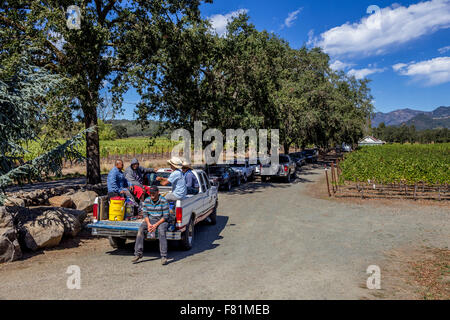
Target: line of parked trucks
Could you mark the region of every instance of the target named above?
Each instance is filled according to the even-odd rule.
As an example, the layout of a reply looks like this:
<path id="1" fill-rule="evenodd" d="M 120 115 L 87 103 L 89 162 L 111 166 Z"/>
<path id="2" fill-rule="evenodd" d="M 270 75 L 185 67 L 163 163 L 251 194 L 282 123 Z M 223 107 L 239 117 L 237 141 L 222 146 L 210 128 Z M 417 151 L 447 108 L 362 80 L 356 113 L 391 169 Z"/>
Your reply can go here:
<path id="1" fill-rule="evenodd" d="M 283 178 L 286 182 L 290 183 L 295 175 L 295 172 L 307 163 L 313 163 L 317 162 L 318 156 L 318 149 L 309 149 L 305 151 L 287 154 L 279 154 L 278 165 L 272 164 L 268 161 L 261 158 L 255 159 L 246 158 L 244 162 L 235 161 L 234 163 L 208 166 L 196 167 L 199 169 L 203 169 L 208 175 L 211 183 L 230 192 L 233 186 L 238 186 L 248 181 L 252 181 L 257 177 L 261 177 L 261 181 L 265 182 L 273 178 Z"/>
<path id="2" fill-rule="evenodd" d="M 238 186 L 245 182 L 254 180 L 259 175 L 264 182 L 272 178 L 282 178 L 289 183 L 297 170 L 307 163 L 317 163 L 318 151 L 314 149 L 296 153 L 279 155 L 279 161 L 278 165 L 265 163 L 267 159 L 256 159 L 252 161 L 246 158 L 244 162 L 237 162 L 229 164 L 196 167 L 193 172 L 199 183 L 199 193 L 195 195 L 188 195 L 185 199 L 176 201 L 171 211 L 172 221 L 172 229 L 166 233 L 166 238 L 179 244 L 182 249 L 187 250 L 191 249 L 194 243 L 195 227 L 202 221 L 212 225 L 216 224 L 218 201 L 218 192 L 220 188 L 230 191 L 233 186 Z M 108 216 L 109 206 L 108 196 L 96 197 L 94 205 L 94 221 L 87 226 L 91 229 L 92 235 L 108 237 L 110 244 L 113 248 L 124 248 L 127 240 L 135 241 L 140 226 L 143 220 L 139 215 L 120 221 L 111 221 Z M 150 177 L 150 184 L 158 186 L 162 195 L 170 191 L 172 186 L 161 186 L 156 179 L 157 176 L 166 177 L 170 174 L 170 169 L 160 169 Z M 155 234 L 148 233 L 146 240 L 157 240 L 159 236 L 157 231 Z"/>

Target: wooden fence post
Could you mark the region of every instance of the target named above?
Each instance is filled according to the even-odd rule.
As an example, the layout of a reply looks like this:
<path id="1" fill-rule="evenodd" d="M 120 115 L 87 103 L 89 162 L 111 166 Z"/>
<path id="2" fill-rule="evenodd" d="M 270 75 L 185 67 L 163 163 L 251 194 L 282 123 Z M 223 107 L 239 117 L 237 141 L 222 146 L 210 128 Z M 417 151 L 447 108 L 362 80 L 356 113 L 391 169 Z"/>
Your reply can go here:
<path id="1" fill-rule="evenodd" d="M 361 189 L 361 198 L 364 199 L 364 184 L 362 184 Z"/>
<path id="2" fill-rule="evenodd" d="M 340 179 L 339 180 L 340 176 L 340 162 L 338 158 L 337 161 L 336 168 L 337 178 L 338 182 Z"/>
<path id="3" fill-rule="evenodd" d="M 327 190 L 330 198 L 331 196 L 331 194 L 329 186 L 328 174 L 327 172 L 328 170 L 325 164 L 325 171 L 327 186 Z"/>
<path id="4" fill-rule="evenodd" d="M 334 168 L 334 164 L 332 161 L 331 166 L 331 171 L 332 185 L 332 189 L 334 195 L 335 193 L 335 175 Z"/>
<path id="5" fill-rule="evenodd" d="M 364 199 L 364 185 L 363 183 L 360 190 L 359 185 L 359 181 L 357 178 L 357 188 L 360 193 L 361 191 L 361 198 Z"/>

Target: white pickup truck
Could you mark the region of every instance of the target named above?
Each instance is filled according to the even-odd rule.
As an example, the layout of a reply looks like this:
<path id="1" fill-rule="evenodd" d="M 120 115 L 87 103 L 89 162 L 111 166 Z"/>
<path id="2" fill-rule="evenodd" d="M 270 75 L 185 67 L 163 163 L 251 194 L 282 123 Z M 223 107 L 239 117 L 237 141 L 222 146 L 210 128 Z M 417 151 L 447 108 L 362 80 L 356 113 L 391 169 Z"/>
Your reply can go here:
<path id="1" fill-rule="evenodd" d="M 235 160 L 232 164 L 231 162 L 230 167 L 235 171 L 241 174 L 242 181 L 245 183 L 249 180 L 253 180 L 255 176 L 255 173 L 256 165 L 251 165 L 249 160 L 247 159 L 246 159 L 242 161 Z"/>
<path id="2" fill-rule="evenodd" d="M 168 240 L 178 241 L 184 250 L 188 250 L 192 248 L 194 241 L 194 227 L 200 222 L 206 219 L 212 225 L 216 224 L 216 218 L 218 202 L 218 194 L 217 187 L 210 184 L 208 177 L 203 170 L 192 170 L 199 183 L 199 193 L 195 195 L 189 195 L 183 200 L 176 201 L 173 219 L 175 222 L 175 231 L 165 233 Z M 107 195 L 96 199 L 94 205 L 94 221 L 86 227 L 91 228 L 92 235 L 108 237 L 112 248 L 124 248 L 127 239 L 135 240 L 140 226 L 144 219 L 140 219 L 129 221 L 112 221 L 108 220 L 109 203 Z M 163 195 L 172 190 L 170 186 L 159 186 L 160 194 Z M 158 239 L 158 232 L 153 236 L 149 233 L 146 240 L 154 240 Z"/>

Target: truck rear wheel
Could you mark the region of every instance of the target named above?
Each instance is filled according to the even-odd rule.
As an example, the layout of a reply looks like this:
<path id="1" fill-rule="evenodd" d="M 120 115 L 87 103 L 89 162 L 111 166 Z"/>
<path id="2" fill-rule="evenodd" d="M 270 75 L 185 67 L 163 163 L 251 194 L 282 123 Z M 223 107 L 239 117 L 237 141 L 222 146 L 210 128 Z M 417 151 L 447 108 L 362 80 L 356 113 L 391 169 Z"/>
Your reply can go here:
<path id="1" fill-rule="evenodd" d="M 122 249 L 125 248 L 126 239 L 122 238 L 109 236 L 109 238 L 108 236 L 109 242 L 112 248 L 118 249 Z"/>
<path id="2" fill-rule="evenodd" d="M 194 240 L 194 222 L 192 219 L 186 227 L 186 230 L 182 233 L 180 242 L 181 246 L 182 249 L 186 251 L 190 250 L 192 248 Z"/>
<path id="3" fill-rule="evenodd" d="M 268 178 L 269 177 L 263 176 L 261 176 L 262 183 L 263 182 L 267 182 Z"/>
<path id="4" fill-rule="evenodd" d="M 214 207 L 212 212 L 209 216 L 210 220 L 210 224 L 212 225 L 216 225 L 217 221 L 216 222 L 217 218 L 217 207 L 218 205 L 216 201 L 215 207 Z"/>
<path id="5" fill-rule="evenodd" d="M 290 171 L 289 170 L 287 177 L 286 176 L 286 181 L 287 183 L 291 183 L 292 179 L 291 180 L 292 176 L 292 175 Z"/>

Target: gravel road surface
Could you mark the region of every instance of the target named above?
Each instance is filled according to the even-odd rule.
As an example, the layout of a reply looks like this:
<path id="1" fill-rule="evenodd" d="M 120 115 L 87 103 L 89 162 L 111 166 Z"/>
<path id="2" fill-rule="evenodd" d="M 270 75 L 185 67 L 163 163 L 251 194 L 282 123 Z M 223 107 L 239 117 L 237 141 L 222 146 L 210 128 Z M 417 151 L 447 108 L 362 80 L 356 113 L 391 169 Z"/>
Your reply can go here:
<path id="1" fill-rule="evenodd" d="M 282 182 L 267 183 L 253 182 L 236 189 L 230 193 L 220 193 L 217 226 L 200 225 L 196 228 L 194 249 L 187 252 L 180 251 L 174 246 L 169 247 L 169 264 L 165 266 L 160 265 L 158 243 L 147 243 L 143 261 L 135 265 L 131 263 L 134 243 L 130 242 L 125 250 L 112 249 L 105 238 L 84 239 L 71 248 L 48 250 L 21 261 L 0 265 L 0 299 L 356 299 L 373 298 L 365 285 L 367 277 L 366 270 L 369 265 L 382 265 L 386 258 L 385 252 L 399 247 L 411 245 L 422 245 L 441 248 L 450 247 L 450 209 L 446 207 L 429 206 L 425 207 L 409 204 L 393 206 L 340 202 L 312 197 L 306 190 L 316 187 L 315 182 L 323 178 L 323 170 L 311 169 L 299 173 L 295 183 L 289 185 Z M 78 265 L 81 271 L 81 290 L 69 290 L 66 285 L 69 276 L 66 272 L 69 265 Z"/>

